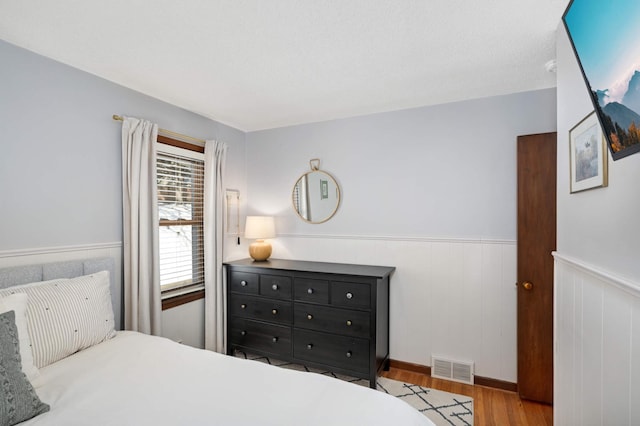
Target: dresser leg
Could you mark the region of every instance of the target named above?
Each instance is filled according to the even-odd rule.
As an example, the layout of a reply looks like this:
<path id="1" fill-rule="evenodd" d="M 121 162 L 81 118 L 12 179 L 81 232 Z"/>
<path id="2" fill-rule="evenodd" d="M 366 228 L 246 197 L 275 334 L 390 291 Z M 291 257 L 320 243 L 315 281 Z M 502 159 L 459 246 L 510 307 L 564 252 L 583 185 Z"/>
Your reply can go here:
<path id="1" fill-rule="evenodd" d="M 385 371 L 389 371 L 390 367 L 390 359 L 388 358 L 384 361 L 383 366 L 383 370 Z"/>

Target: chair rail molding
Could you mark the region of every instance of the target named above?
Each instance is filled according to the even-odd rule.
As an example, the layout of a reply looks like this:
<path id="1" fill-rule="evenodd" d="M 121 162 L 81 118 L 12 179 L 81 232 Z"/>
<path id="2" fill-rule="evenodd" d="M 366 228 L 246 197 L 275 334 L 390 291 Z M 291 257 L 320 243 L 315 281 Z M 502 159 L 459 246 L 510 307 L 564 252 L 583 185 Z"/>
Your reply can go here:
<path id="1" fill-rule="evenodd" d="M 556 252 L 552 253 L 556 262 L 566 265 L 589 275 L 608 285 L 614 286 L 636 297 L 640 297 L 640 283 L 636 283 L 632 281 L 597 267 L 575 258 Z"/>
<path id="2" fill-rule="evenodd" d="M 516 240 L 498 239 L 472 238 L 440 237 L 414 236 L 392 236 L 370 235 L 321 234 L 278 233 L 278 237 L 308 239 L 329 239 L 352 240 L 387 241 L 417 242 L 438 243 L 482 244 L 509 244 L 516 245 Z"/>

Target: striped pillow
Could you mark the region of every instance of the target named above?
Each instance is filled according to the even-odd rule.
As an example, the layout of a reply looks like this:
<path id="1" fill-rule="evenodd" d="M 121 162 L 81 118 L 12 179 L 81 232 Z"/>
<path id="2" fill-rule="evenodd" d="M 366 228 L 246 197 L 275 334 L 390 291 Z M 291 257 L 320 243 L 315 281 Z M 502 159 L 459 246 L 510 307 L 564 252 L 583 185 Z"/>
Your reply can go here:
<path id="1" fill-rule="evenodd" d="M 70 279 L 60 279 L 17 286 L 0 291 L 0 296 L 16 293 L 26 293 L 29 299 L 26 312 L 29 335 L 31 340 L 33 359 L 36 367 L 41 368 L 79 351 L 90 347 L 114 336 L 114 316 L 111 301 L 108 270 L 93 274 Z"/>
<path id="2" fill-rule="evenodd" d="M 22 369 L 29 381 L 33 381 L 39 374 L 38 369 L 34 366 L 30 339 L 28 329 L 26 314 L 28 303 L 28 296 L 25 294 L 14 294 L 4 297 L 0 297 L 0 313 L 15 311 L 15 321 L 19 339 L 19 345 Z"/>

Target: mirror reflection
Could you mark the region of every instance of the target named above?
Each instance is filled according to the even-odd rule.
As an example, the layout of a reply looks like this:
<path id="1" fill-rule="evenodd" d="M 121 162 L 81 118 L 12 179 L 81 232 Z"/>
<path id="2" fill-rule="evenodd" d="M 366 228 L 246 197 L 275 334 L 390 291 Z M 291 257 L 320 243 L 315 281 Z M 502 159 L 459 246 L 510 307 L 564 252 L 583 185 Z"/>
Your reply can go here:
<path id="1" fill-rule="evenodd" d="M 307 173 L 300 177 L 294 186 L 292 195 L 294 208 L 298 215 L 304 220 L 310 223 L 321 223 L 330 219 L 336 212 L 338 208 L 340 200 L 340 191 L 337 183 L 331 175 L 323 171 L 315 169 Z"/>

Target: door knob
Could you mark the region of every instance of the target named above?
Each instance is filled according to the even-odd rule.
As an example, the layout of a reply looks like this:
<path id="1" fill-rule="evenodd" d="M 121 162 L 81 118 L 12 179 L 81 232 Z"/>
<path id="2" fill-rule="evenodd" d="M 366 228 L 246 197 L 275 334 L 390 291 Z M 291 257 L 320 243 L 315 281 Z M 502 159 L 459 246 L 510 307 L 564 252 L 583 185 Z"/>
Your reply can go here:
<path id="1" fill-rule="evenodd" d="M 524 289 L 529 291 L 530 290 L 533 288 L 533 284 L 530 282 L 527 281 L 522 284 L 522 285 L 524 288 Z"/>

